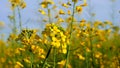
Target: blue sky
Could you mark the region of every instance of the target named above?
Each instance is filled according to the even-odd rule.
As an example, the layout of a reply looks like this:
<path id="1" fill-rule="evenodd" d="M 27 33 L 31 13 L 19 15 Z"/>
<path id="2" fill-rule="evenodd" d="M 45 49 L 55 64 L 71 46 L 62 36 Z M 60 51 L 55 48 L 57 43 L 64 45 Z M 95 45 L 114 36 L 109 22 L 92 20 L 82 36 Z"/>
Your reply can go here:
<path id="1" fill-rule="evenodd" d="M 38 0 L 25 0 L 26 4 L 27 2 L 27 6 L 26 8 L 22 10 L 22 20 L 24 27 L 28 27 L 33 28 L 33 27 L 36 28 L 43 27 L 42 24 L 44 23 L 40 23 L 41 18 L 42 20 L 42 18 L 38 13 L 37 11 L 39 7 L 38 4 Z M 112 20 L 110 16 L 112 8 L 111 4 L 112 6 L 112 4 L 110 0 L 89 0 L 91 1 L 91 5 L 92 7 L 91 11 L 95 13 L 96 15 L 94 18 L 94 20 L 102 20 L 100 21 L 108 20 Z M 0 29 L 0 34 L 2 34 L 2 33 L 6 35 L 11 32 L 11 31 L 10 27 L 9 27 L 11 23 L 10 22 L 8 18 L 8 15 L 11 15 L 12 13 L 10 9 L 10 5 L 8 1 L 9 0 L 0 0 L 0 21 L 3 21 L 5 24 L 4 28 Z M 115 11 L 115 25 L 116 25 L 120 26 L 120 12 L 119 14 L 120 8 L 120 0 L 116 0 L 116 2 L 114 4 L 115 8 L 113 8 Z M 86 19 L 89 19 L 89 16 L 86 17 L 86 16 L 88 13 L 88 7 L 86 7 L 84 11 L 86 12 L 84 12 L 82 17 Z M 40 27 L 39 23 L 40 24 L 42 25 Z M 56 1 L 58 0 L 54 0 Z"/>

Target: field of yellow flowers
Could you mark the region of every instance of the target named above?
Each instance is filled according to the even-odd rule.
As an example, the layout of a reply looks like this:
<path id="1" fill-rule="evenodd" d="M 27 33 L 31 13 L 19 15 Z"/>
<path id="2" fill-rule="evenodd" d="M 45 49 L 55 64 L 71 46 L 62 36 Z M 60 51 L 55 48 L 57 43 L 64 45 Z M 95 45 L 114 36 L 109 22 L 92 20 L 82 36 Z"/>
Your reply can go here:
<path id="1" fill-rule="evenodd" d="M 9 1 L 11 5 L 11 10 L 13 13 L 13 15 L 9 16 L 9 18 L 13 25 L 12 31 L 8 38 L 7 37 L 7 41 L 0 39 L 0 68 L 120 68 L 120 32 L 119 34 L 120 28 L 118 27 L 113 25 L 112 22 L 108 21 L 97 21 L 91 22 L 84 19 L 78 20 L 80 19 L 76 16 L 80 16 L 84 10 L 82 9 L 88 5 L 86 1 L 87 0 L 67 0 L 67 2 L 60 3 L 58 7 L 55 2 L 52 0 L 41 0 L 40 5 L 40 9 L 37 10 L 41 15 L 42 16 L 46 18 L 42 21 L 46 23 L 44 30 L 40 32 L 39 30 L 26 28 L 26 29 L 22 28 L 21 19 L 21 15 L 20 11 L 25 9 L 27 5 L 24 0 L 9 0 Z M 17 24 L 19 24 L 19 30 L 21 31 L 17 31 L 16 23 Z M 16 17 L 15 11 L 19 13 L 17 15 L 20 17 Z M 64 27 L 60 24 L 65 24 L 66 26 Z M 18 22 L 16 18 L 20 19 L 19 20 Z M 37 33 L 41 33 L 40 35 Z"/>

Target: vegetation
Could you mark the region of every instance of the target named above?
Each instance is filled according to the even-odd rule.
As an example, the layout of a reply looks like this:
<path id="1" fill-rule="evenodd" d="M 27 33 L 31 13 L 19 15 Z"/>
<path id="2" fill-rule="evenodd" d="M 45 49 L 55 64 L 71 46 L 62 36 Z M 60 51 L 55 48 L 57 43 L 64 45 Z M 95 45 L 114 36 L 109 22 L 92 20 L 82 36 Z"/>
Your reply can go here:
<path id="1" fill-rule="evenodd" d="M 27 6 L 24 0 L 9 0 L 9 1 L 11 5 L 11 9 L 13 13 L 14 14 L 8 17 L 13 25 L 12 31 L 7 40 L 7 41 L 2 40 L 2 37 L 0 40 L 0 68 L 51 68 L 120 68 L 120 34 L 119 32 L 120 28 L 116 26 L 113 25 L 112 22 L 108 21 L 103 21 L 105 22 L 99 21 L 93 21 L 95 22 L 88 21 L 84 19 L 80 19 L 79 16 L 84 12 L 83 8 L 87 6 L 88 6 L 86 0 L 81 1 L 77 0 L 67 0 L 59 5 L 58 5 L 52 0 L 42 0 L 40 3 L 41 8 L 37 10 L 40 12 L 41 16 L 45 17 L 46 18 L 42 21 L 47 24 L 46 25 L 42 32 L 38 31 L 40 30 L 24 28 L 22 26 L 21 14 L 20 12 Z M 15 25 L 19 23 L 19 29 Z M 66 25 L 64 28 L 62 24 Z M 18 12 L 17 16 L 16 12 Z M 15 17 L 18 16 L 18 20 L 17 17 Z M 19 30 L 21 30 L 20 31 L 16 31 Z M 41 33 L 40 35 L 38 34 Z"/>

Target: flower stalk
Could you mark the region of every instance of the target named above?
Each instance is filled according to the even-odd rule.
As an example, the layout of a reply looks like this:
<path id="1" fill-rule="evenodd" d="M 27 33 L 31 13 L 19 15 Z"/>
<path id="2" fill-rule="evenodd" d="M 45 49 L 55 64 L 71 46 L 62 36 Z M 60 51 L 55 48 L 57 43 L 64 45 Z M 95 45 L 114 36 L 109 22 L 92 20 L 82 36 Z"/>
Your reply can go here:
<path id="1" fill-rule="evenodd" d="M 73 28 L 74 16 L 75 11 L 74 13 L 75 5 L 77 3 L 74 2 L 73 6 L 72 19 L 71 23 L 70 24 L 70 40 L 71 40 Z M 69 59 L 70 53 L 70 47 L 71 46 L 67 45 L 67 50 L 66 59 L 65 68 L 69 67 L 68 66 Z"/>

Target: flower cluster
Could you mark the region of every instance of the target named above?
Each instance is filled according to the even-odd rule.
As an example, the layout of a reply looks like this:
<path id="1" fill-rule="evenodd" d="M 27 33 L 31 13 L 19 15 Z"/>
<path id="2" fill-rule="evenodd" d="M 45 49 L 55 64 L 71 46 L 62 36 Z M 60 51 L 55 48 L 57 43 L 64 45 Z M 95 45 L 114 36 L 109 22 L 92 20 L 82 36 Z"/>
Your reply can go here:
<path id="1" fill-rule="evenodd" d="M 66 53 L 66 51 L 67 53 L 66 48 L 69 43 L 69 41 L 66 35 L 65 34 L 65 30 L 64 32 L 63 28 L 57 26 L 53 23 L 51 24 L 47 24 L 45 30 L 43 31 L 43 35 L 46 35 L 47 36 L 46 39 L 48 38 L 49 42 L 50 40 L 49 44 L 54 47 L 58 48 L 62 48 L 62 53 Z"/>
<path id="2" fill-rule="evenodd" d="M 23 8 L 22 9 L 26 7 L 26 2 L 25 4 L 24 0 L 9 0 L 9 1 L 11 4 L 11 9 L 14 9 L 19 6 L 19 7 Z"/>
<path id="3" fill-rule="evenodd" d="M 40 42 L 41 39 L 40 38 L 36 33 L 36 30 L 33 30 L 25 29 L 21 31 L 21 32 L 15 40 L 19 42 L 20 41 L 23 45 L 27 45 L 38 44 L 36 43 Z"/>

